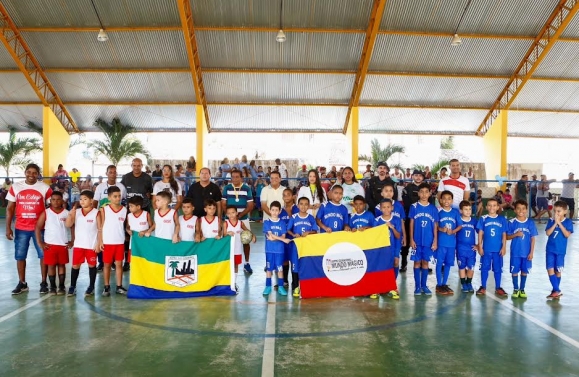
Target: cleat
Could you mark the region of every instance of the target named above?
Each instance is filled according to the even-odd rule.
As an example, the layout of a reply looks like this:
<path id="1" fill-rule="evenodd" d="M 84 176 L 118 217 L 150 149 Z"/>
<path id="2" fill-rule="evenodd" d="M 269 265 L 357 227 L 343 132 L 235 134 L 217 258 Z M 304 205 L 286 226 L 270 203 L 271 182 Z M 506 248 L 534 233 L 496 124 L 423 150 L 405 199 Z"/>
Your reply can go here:
<path id="1" fill-rule="evenodd" d="M 396 300 L 400 299 L 400 297 L 397 291 L 393 290 L 391 291 L 387 294 L 387 298 L 388 297 L 392 299 Z"/>
<path id="2" fill-rule="evenodd" d="M 12 291 L 12 295 L 18 295 L 24 292 L 30 291 L 29 290 L 27 283 L 25 283 L 19 282 L 15 289 Z"/>
<path id="3" fill-rule="evenodd" d="M 49 295 L 53 296 L 57 295 L 57 290 L 58 289 L 54 288 L 51 287 L 49 291 Z"/>
<path id="4" fill-rule="evenodd" d="M 423 293 L 428 296 L 431 296 L 432 295 L 432 291 L 427 287 L 426 286 L 421 288 L 422 292 Z"/>
<path id="5" fill-rule="evenodd" d="M 121 285 L 119 286 L 117 286 L 116 291 L 115 289 L 116 294 L 126 295 L 127 294 L 127 290 Z"/>
<path id="6" fill-rule="evenodd" d="M 469 293 L 474 293 L 475 291 L 471 283 L 469 283 L 468 286 Z"/>
<path id="7" fill-rule="evenodd" d="M 282 286 L 278 287 L 278 290 L 277 290 L 279 294 L 283 296 L 287 296 L 288 293 L 286 289 Z"/>
<path id="8" fill-rule="evenodd" d="M 98 263 L 97 270 L 99 272 L 103 271 L 104 267 L 104 264 L 100 263 L 99 265 Z"/>
<path id="9" fill-rule="evenodd" d="M 520 290 L 519 292 L 519 296 L 517 297 L 522 298 L 527 298 L 527 295 L 525 291 L 524 290 Z"/>
<path id="10" fill-rule="evenodd" d="M 76 287 L 70 286 L 72 287 L 69 287 L 67 295 L 68 297 L 75 296 L 76 294 Z"/>
<path id="11" fill-rule="evenodd" d="M 469 291 L 468 284 L 462 284 L 461 287 L 462 285 L 461 291 L 464 293 L 468 293 Z"/>
<path id="12" fill-rule="evenodd" d="M 298 298 L 300 297 L 301 293 L 301 291 L 299 287 L 298 287 L 294 289 L 293 292 L 292 296 Z"/>
<path id="13" fill-rule="evenodd" d="M 504 298 L 508 297 L 508 295 L 504 289 L 500 287 L 495 290 L 495 294 L 500 297 Z"/>
<path id="14" fill-rule="evenodd" d="M 444 285 L 443 287 L 445 290 L 447 295 L 453 295 L 454 293 L 454 292 L 448 285 Z"/>
<path id="15" fill-rule="evenodd" d="M 416 296 L 420 296 L 422 293 L 421 289 L 418 286 L 416 289 L 415 287 L 414 294 Z"/>
<path id="16" fill-rule="evenodd" d="M 520 297 L 520 295 L 519 290 L 517 290 L 515 289 L 512 294 L 511 296 L 512 298 L 516 298 Z"/>
<path id="17" fill-rule="evenodd" d="M 94 294 L 94 287 L 90 286 L 86 289 L 85 293 L 85 297 L 89 296 L 93 296 Z"/>
<path id="18" fill-rule="evenodd" d="M 66 294 L 66 290 L 65 286 L 59 286 L 58 290 L 57 291 L 57 295 L 64 295 Z"/>
<path id="19" fill-rule="evenodd" d="M 249 263 L 246 263 L 244 266 L 244 271 L 249 274 L 252 274 L 253 272 L 253 271 Z"/>
<path id="20" fill-rule="evenodd" d="M 486 295 L 486 288 L 485 288 L 481 286 L 476 292 L 476 295 Z"/>
<path id="21" fill-rule="evenodd" d="M 40 294 L 44 294 L 48 293 L 49 289 L 48 291 L 48 284 L 45 282 L 40 284 Z"/>
<path id="22" fill-rule="evenodd" d="M 556 299 L 560 299 L 560 296 L 562 296 L 562 294 L 561 292 L 557 292 L 553 291 L 548 297 L 547 295 L 547 299 L 552 300 Z"/>
<path id="23" fill-rule="evenodd" d="M 110 297 L 111 293 L 110 292 L 110 286 L 105 286 L 103 290 L 102 295 L 104 297 Z"/>
<path id="24" fill-rule="evenodd" d="M 271 293 L 272 289 L 272 287 L 270 286 L 266 286 L 262 294 L 265 295 L 269 295 Z"/>
<path id="25" fill-rule="evenodd" d="M 376 294 L 372 294 L 368 297 L 371 299 L 378 299 L 379 297 L 379 295 L 375 293 Z"/>
<path id="26" fill-rule="evenodd" d="M 443 286 L 439 285 L 437 285 L 435 289 L 436 294 L 443 295 L 447 294 L 446 293 L 443 288 Z"/>
<path id="27" fill-rule="evenodd" d="M 122 268 L 123 271 L 126 272 L 130 271 L 130 263 L 124 263 L 123 267 Z"/>

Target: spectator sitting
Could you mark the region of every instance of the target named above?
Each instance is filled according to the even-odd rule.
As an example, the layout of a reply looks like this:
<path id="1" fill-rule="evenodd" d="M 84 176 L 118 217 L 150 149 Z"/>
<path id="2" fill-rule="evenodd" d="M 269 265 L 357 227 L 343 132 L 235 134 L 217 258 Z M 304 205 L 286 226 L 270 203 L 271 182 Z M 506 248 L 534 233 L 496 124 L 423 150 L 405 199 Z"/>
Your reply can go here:
<path id="1" fill-rule="evenodd" d="M 10 178 L 5 178 L 5 182 L 4 182 L 0 191 L 0 202 L 3 207 L 7 207 L 8 202 L 7 202 L 5 198 L 9 191 L 12 186 L 12 182 L 11 182 Z"/>
<path id="2" fill-rule="evenodd" d="M 513 202 L 513 198 L 511 194 L 510 193 L 510 189 L 507 188 L 505 191 L 504 195 L 503 193 L 503 197 L 505 204 L 505 209 L 512 209 L 514 210 Z"/>

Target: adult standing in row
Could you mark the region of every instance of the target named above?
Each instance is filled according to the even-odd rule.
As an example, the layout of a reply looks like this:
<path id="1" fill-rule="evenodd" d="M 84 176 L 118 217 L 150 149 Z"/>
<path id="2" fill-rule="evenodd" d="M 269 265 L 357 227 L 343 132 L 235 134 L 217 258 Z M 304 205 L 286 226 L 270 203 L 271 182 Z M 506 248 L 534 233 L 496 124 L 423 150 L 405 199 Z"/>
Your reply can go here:
<path id="1" fill-rule="evenodd" d="M 281 161 L 278 157 L 275 161 L 275 162 L 278 167 L 278 171 L 280 172 L 281 180 L 281 185 L 285 187 L 289 187 L 288 177 L 289 177 L 287 168 L 285 164 L 281 162 Z"/>
<path id="2" fill-rule="evenodd" d="M 52 196 L 52 190 L 48 185 L 43 182 L 38 180 L 40 173 L 40 168 L 35 164 L 28 164 L 25 169 L 25 181 L 14 183 L 9 190 L 6 199 L 8 202 L 6 213 L 6 238 L 15 242 L 15 257 L 17 266 L 19 281 L 12 294 L 16 295 L 29 290 L 26 280 L 26 260 L 31 238 L 40 260 L 41 276 L 40 293 L 44 294 L 48 293 L 48 286 L 46 281 L 47 275 L 47 266 L 44 265 L 44 252 L 40 247 L 38 241 L 35 236 L 35 229 L 40 215 L 45 209 L 45 202 Z M 12 220 L 16 218 L 14 233 L 12 230 Z"/>
<path id="3" fill-rule="evenodd" d="M 327 202 L 327 198 L 326 193 L 321 184 L 320 178 L 318 173 L 316 169 L 310 169 L 307 175 L 308 184 L 301 187 L 298 192 L 297 199 L 298 200 L 303 197 L 309 198 L 310 207 L 309 205 L 308 213 L 313 215 L 315 217 L 318 209 L 323 203 Z"/>
<path id="4" fill-rule="evenodd" d="M 535 218 L 539 219 L 539 223 L 541 223 L 540 219 L 543 214 L 547 213 L 549 218 L 553 217 L 549 208 L 549 200 L 551 196 L 550 191 L 550 183 L 555 182 L 555 180 L 547 180 L 546 174 L 541 174 L 540 178 L 541 178 L 537 185 L 536 204 L 538 212 Z"/>
<path id="5" fill-rule="evenodd" d="M 563 180 L 562 183 L 563 185 L 560 199 L 565 202 L 566 202 L 569 208 L 569 218 L 572 219 L 574 218 L 575 200 L 575 189 L 579 187 L 579 181 L 574 179 L 574 173 L 568 173 L 568 179 Z"/>
<path id="6" fill-rule="evenodd" d="M 341 202 L 348 209 L 348 213 L 351 214 L 354 212 L 353 205 L 353 198 L 359 195 L 365 197 L 365 190 L 357 180 L 355 176 L 354 170 L 349 166 L 342 169 L 342 177 L 340 185 L 342 186 L 343 190 L 343 196 Z"/>
<path id="7" fill-rule="evenodd" d="M 216 216 L 221 220 L 222 211 L 222 207 L 221 203 L 222 197 L 220 188 L 214 183 L 210 181 L 211 173 L 209 168 L 205 167 L 200 170 L 199 181 L 192 184 L 189 189 L 186 196 L 192 199 L 194 203 L 194 210 L 193 214 L 198 217 L 202 217 L 206 215 L 204 208 L 204 201 L 210 199 L 214 200 L 216 202 L 217 210 Z"/>
<path id="8" fill-rule="evenodd" d="M 537 176 L 538 175 L 534 174 L 531 176 L 531 180 L 533 180 L 529 183 L 530 201 L 530 207 L 534 213 L 535 217 L 538 213 L 536 202 L 538 186 Z"/>
<path id="9" fill-rule="evenodd" d="M 150 199 L 153 188 L 152 178 L 142 171 L 143 164 L 141 158 L 134 158 L 131 165 L 132 171 L 122 176 L 121 183 L 125 186 L 127 193 L 127 200 L 134 196 L 141 196 L 143 199 L 143 204 L 142 209 L 145 211 L 150 211 L 151 207 Z"/>
<path id="10" fill-rule="evenodd" d="M 183 196 L 182 187 L 178 181 L 174 178 L 172 166 L 168 164 L 163 166 L 162 173 L 163 173 L 161 181 L 156 182 L 153 188 L 153 194 L 152 207 L 156 210 L 155 197 L 159 192 L 164 191 L 171 193 L 172 200 L 169 207 L 176 210 L 174 211 L 178 211 L 181 207 Z"/>
<path id="11" fill-rule="evenodd" d="M 515 187 L 515 199 L 518 200 L 523 200 L 527 201 L 528 200 L 527 195 L 528 197 L 528 176 L 527 174 L 523 174 L 520 179 L 517 183 Z"/>
<path id="12" fill-rule="evenodd" d="M 458 210 L 461 201 L 465 200 L 469 200 L 470 192 L 470 184 L 469 179 L 461 174 L 461 167 L 460 162 L 456 159 L 452 159 L 450 162 L 450 167 L 451 171 L 450 175 L 443 178 L 441 177 L 438 187 L 438 201 L 440 202 L 441 198 L 440 197 L 442 192 L 447 190 L 453 193 L 453 200 L 452 207 Z"/>
<path id="13" fill-rule="evenodd" d="M 270 175 L 270 183 L 268 186 L 264 187 L 260 195 L 261 205 L 263 212 L 263 221 L 264 221 L 270 218 L 270 206 L 274 201 L 278 201 L 279 203 L 283 203 L 283 192 L 286 187 L 281 184 L 281 175 L 279 171 L 273 171 Z"/>
<path id="14" fill-rule="evenodd" d="M 395 182 L 390 176 L 389 172 L 390 170 L 386 162 L 379 162 L 377 168 L 377 174 L 369 180 L 368 185 L 368 189 L 366 192 L 366 200 L 370 209 L 374 209 L 381 201 L 382 198 L 381 193 L 383 187 L 387 184 L 391 184 L 394 188 L 395 192 L 394 198 L 398 198 L 397 191 L 397 187 Z"/>

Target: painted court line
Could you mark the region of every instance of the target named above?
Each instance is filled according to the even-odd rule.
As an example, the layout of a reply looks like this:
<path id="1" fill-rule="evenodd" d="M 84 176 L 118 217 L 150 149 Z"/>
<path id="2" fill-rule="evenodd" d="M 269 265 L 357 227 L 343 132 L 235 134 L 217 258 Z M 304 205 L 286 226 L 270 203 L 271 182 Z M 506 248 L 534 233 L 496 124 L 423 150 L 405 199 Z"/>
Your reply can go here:
<path id="1" fill-rule="evenodd" d="M 266 337 L 264 340 L 264 349 L 262 361 L 262 371 L 261 375 L 264 377 L 274 377 L 275 353 L 275 337 Z M 268 304 L 265 333 L 274 335 L 276 331 L 276 311 L 277 291 L 273 290 L 268 299 Z"/>
<path id="2" fill-rule="evenodd" d="M 5 321 L 34 306 L 51 297 L 50 295 L 45 295 L 45 296 L 38 299 L 27 304 L 22 307 L 7 314 L 1 317 L 0 318 L 0 323 L 4 322 Z"/>
<path id="3" fill-rule="evenodd" d="M 490 298 L 497 302 L 506 308 L 518 314 L 533 323 L 556 336 L 573 346 L 579 349 L 579 341 L 573 339 L 552 327 L 549 326 L 543 322 L 531 315 L 526 313 L 525 312 L 498 298 L 493 296 L 494 295 L 490 294 L 485 297 Z"/>

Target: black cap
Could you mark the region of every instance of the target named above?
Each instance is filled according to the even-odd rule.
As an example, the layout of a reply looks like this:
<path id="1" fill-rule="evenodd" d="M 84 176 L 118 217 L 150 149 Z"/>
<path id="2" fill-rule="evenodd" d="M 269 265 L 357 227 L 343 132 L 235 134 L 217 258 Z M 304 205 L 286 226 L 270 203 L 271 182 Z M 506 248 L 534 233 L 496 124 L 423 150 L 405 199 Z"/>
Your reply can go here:
<path id="1" fill-rule="evenodd" d="M 413 171 L 413 175 L 414 175 L 418 174 L 423 176 L 424 178 L 425 176 L 424 172 L 420 171 L 416 169 Z"/>
<path id="2" fill-rule="evenodd" d="M 389 168 L 386 162 L 382 161 L 380 161 L 380 163 L 379 161 L 377 165 L 378 167 L 382 166 L 386 167 L 388 170 Z"/>

